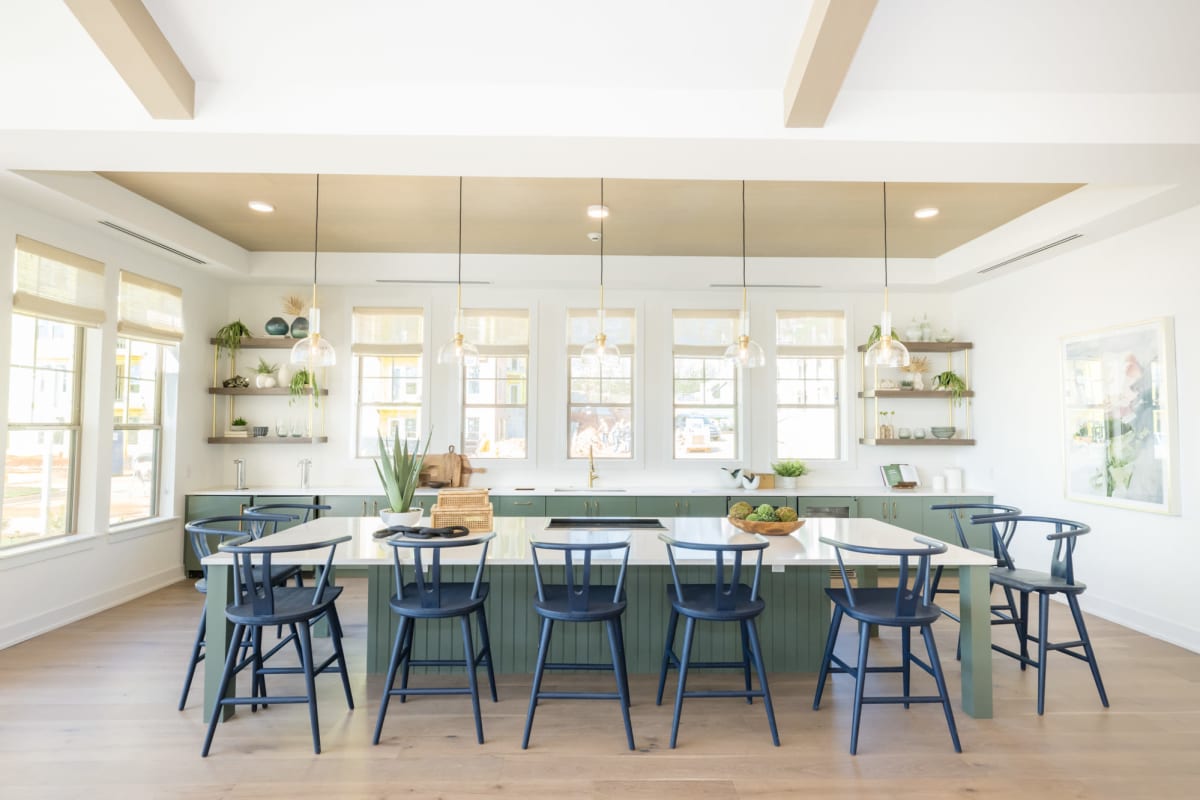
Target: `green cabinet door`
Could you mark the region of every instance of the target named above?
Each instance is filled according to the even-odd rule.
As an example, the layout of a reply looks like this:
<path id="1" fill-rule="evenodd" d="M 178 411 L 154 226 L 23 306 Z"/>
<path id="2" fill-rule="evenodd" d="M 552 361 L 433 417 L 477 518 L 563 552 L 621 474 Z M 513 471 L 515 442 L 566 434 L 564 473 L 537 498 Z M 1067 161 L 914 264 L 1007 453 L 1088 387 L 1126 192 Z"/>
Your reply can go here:
<path id="1" fill-rule="evenodd" d="M 190 495 L 185 498 L 185 521 L 190 522 L 198 519 L 216 516 L 238 515 L 247 507 L 252 504 L 252 497 L 248 495 Z M 183 536 L 183 559 L 186 572 L 190 574 L 194 573 L 198 575 L 201 571 L 201 566 L 195 555 L 186 531 Z"/>
<path id="2" fill-rule="evenodd" d="M 723 517 L 727 514 L 726 498 L 722 496 L 689 496 L 682 499 L 684 512 L 682 516 L 697 517 Z"/>
<path id="3" fill-rule="evenodd" d="M 321 504 L 332 506 L 329 511 L 321 512 L 326 516 L 351 517 L 377 516 L 379 510 L 386 507 L 387 503 L 386 497 L 382 495 L 327 495 L 320 498 Z"/>
<path id="4" fill-rule="evenodd" d="M 800 496 L 795 499 L 798 516 L 802 518 L 813 517 L 851 517 L 855 515 L 856 509 L 856 503 L 855 498 L 847 496 Z"/>
<path id="5" fill-rule="evenodd" d="M 420 507 L 426 516 L 431 513 L 434 505 L 437 503 L 437 494 L 422 494 L 418 495 L 414 495 L 412 502 L 412 508 Z"/>
<path id="6" fill-rule="evenodd" d="M 491 498 L 494 510 L 495 516 L 518 517 L 540 517 L 548 515 L 545 496 L 517 495 L 515 496 L 500 496 Z"/>
<path id="7" fill-rule="evenodd" d="M 975 548 L 991 549 L 991 525 L 972 525 L 969 518 L 974 514 L 983 514 L 987 511 L 966 509 L 953 512 L 945 510 L 932 511 L 929 507 L 933 505 L 993 503 L 992 496 L 956 496 L 952 497 L 929 497 L 924 508 L 924 531 L 926 535 L 956 545 L 960 544 L 952 513 L 958 515 L 969 546 Z"/>
<path id="8" fill-rule="evenodd" d="M 631 496 L 606 497 L 572 496 L 546 497 L 546 515 L 554 517 L 574 517 L 593 516 L 616 517 L 631 517 L 636 515 L 636 498 Z"/>
<path id="9" fill-rule="evenodd" d="M 767 504 L 776 507 L 791 505 L 788 501 L 787 496 L 732 496 L 727 499 L 726 510 L 734 504 L 738 502 L 744 501 L 756 508 L 760 505 Z"/>
<path id="10" fill-rule="evenodd" d="M 687 516 L 684 498 L 665 496 L 640 496 L 635 499 L 636 515 L 640 517 L 652 517 L 665 518 Z"/>
<path id="11" fill-rule="evenodd" d="M 276 504 L 300 504 L 311 505 L 317 502 L 317 497 L 310 495 L 254 495 L 251 506 L 256 506 Z M 299 524 L 304 514 L 303 510 L 293 510 L 281 509 L 277 512 L 273 512 L 269 510 L 264 513 L 278 513 L 293 516 L 297 518 L 288 522 L 282 522 L 267 525 L 267 531 L 283 530 Z"/>
<path id="12" fill-rule="evenodd" d="M 926 497 L 900 497 L 889 495 L 885 496 L 857 497 L 857 517 L 877 519 L 916 532 L 923 532 L 924 514 L 924 505 L 928 502 Z"/>
<path id="13" fill-rule="evenodd" d="M 636 498 L 631 496 L 603 496 L 592 498 L 592 515 L 604 517 L 633 517 L 637 515 L 636 506 Z"/>

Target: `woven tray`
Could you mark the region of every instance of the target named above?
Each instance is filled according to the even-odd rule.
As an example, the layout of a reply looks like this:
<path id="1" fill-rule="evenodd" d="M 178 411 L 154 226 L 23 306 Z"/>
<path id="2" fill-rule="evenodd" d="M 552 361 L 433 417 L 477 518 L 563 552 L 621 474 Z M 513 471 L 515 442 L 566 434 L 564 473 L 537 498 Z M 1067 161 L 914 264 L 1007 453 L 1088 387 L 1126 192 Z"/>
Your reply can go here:
<path id="1" fill-rule="evenodd" d="M 458 509 L 474 509 L 491 508 L 488 489 L 446 489 L 438 492 L 437 501 L 437 506 L 446 511 Z"/>
<path id="2" fill-rule="evenodd" d="M 453 525 L 464 525 L 471 533 L 492 531 L 493 527 L 493 510 L 490 504 L 481 508 L 451 509 L 443 508 L 440 502 L 432 507 L 431 514 L 431 527 L 443 527 Z"/>
<path id="3" fill-rule="evenodd" d="M 747 532 L 771 536 L 776 535 L 786 535 L 791 533 L 803 526 L 805 520 L 801 519 L 790 522 L 773 522 L 751 521 L 729 517 L 728 521 L 735 527 Z"/>

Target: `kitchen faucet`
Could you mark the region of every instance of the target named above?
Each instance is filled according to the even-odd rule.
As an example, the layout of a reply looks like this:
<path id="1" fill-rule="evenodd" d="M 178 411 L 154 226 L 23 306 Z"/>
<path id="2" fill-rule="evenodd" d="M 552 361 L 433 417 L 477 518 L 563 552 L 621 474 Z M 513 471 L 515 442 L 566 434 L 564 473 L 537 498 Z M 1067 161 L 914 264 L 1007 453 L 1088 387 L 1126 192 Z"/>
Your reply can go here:
<path id="1" fill-rule="evenodd" d="M 594 488 L 595 481 L 599 476 L 596 471 L 594 459 L 593 447 L 589 445 L 589 461 L 588 484 L 588 488 Z"/>

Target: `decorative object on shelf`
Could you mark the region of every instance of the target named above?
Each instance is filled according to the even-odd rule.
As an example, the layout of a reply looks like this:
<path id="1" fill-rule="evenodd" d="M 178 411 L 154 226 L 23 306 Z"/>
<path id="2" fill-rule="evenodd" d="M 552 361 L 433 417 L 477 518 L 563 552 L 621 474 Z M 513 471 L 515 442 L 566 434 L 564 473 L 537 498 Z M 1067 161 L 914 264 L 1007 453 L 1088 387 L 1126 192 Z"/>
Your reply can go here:
<path id="1" fill-rule="evenodd" d="M 463 525 L 471 532 L 490 531 L 493 526 L 493 510 L 487 489 L 460 489 L 439 490 L 436 502 L 430 512 L 431 523 L 432 527 L 445 527 L 453 525 Z"/>
<path id="2" fill-rule="evenodd" d="M 286 361 L 279 365 L 275 373 L 278 386 L 283 387 L 289 386 L 292 374 L 289 366 Z"/>
<path id="3" fill-rule="evenodd" d="M 923 318 L 919 326 L 920 332 L 920 341 L 927 342 L 934 340 L 933 328 L 930 322 L 929 322 L 927 314 L 923 314 Z"/>
<path id="4" fill-rule="evenodd" d="M 910 354 L 904 344 L 892 336 L 892 321 L 888 301 L 887 200 L 887 189 L 885 181 L 883 187 L 883 255 L 884 277 L 884 302 L 880 322 L 880 337 L 869 346 L 865 354 L 865 362 L 867 366 L 901 367 L 910 364 Z"/>
<path id="5" fill-rule="evenodd" d="M 290 328 L 288 323 L 282 317 L 274 316 L 269 319 L 264 325 L 264 329 L 267 334 L 273 336 L 286 336 L 289 332 Z"/>
<path id="6" fill-rule="evenodd" d="M 407 440 L 402 441 L 397 429 L 393 433 L 392 449 L 390 453 L 383 435 L 378 436 L 380 456 L 375 462 L 376 468 L 388 500 L 389 507 L 379 513 L 385 525 L 415 525 L 419 520 L 422 512 L 420 508 L 412 509 L 412 497 L 419 483 L 424 454 L 427 450 L 432 434 L 432 429 L 427 437 L 423 451 L 418 439 L 417 445 L 410 451 Z M 400 521 L 400 517 L 405 515 L 408 521 Z"/>
<path id="7" fill-rule="evenodd" d="M 797 460 L 781 460 L 772 464 L 772 469 L 776 477 L 776 487 L 784 489 L 796 488 L 798 478 L 806 474 L 809 470 L 804 462 Z"/>
<path id="8" fill-rule="evenodd" d="M 877 439 L 889 439 L 894 438 L 894 429 L 892 425 L 888 423 L 888 418 L 894 416 L 895 411 L 881 411 L 877 413 L 880 418 L 877 428 Z"/>
<path id="9" fill-rule="evenodd" d="M 269 430 L 269 426 L 254 426 L 252 429 L 252 435 L 257 438 L 258 437 L 266 437 Z"/>
<path id="10" fill-rule="evenodd" d="M 304 418 L 295 418 L 291 424 L 291 438 L 301 438 L 306 436 L 307 432 L 306 424 Z"/>
<path id="11" fill-rule="evenodd" d="M 873 325 L 865 343 L 867 348 L 869 348 L 880 339 L 881 335 L 880 324 Z"/>
<path id="12" fill-rule="evenodd" d="M 239 433 L 245 435 L 247 431 L 247 421 L 242 417 L 235 417 L 230 424 L 230 432 L 237 434 Z"/>
<path id="13" fill-rule="evenodd" d="M 937 342 L 946 343 L 953 341 L 953 335 L 947 327 L 942 327 L 936 335 L 935 339 Z"/>
<path id="14" fill-rule="evenodd" d="M 912 378 L 906 378 L 901 380 L 900 385 L 900 390 L 906 390 L 910 391 L 914 389 L 914 382 Z"/>
<path id="15" fill-rule="evenodd" d="M 897 429 L 897 438 L 902 439 L 909 439 L 913 438 L 911 429 L 905 427 L 901 427 Z"/>
<path id="16" fill-rule="evenodd" d="M 1179 483 L 1173 318 L 1165 317 L 1067 337 L 1062 344 L 1065 488 L 1068 499 L 1165 514 L 1179 514 Z"/>
<path id="17" fill-rule="evenodd" d="M 911 323 L 904 329 L 904 340 L 910 342 L 918 342 L 922 340 L 922 328 L 921 324 L 914 315 Z"/>
<path id="18" fill-rule="evenodd" d="M 924 390 L 923 374 L 929 371 L 930 367 L 928 358 L 923 356 L 912 356 L 908 365 L 901 367 L 902 371 L 907 375 L 910 383 L 910 388 L 916 391 L 920 391 Z"/>
<path id="19" fill-rule="evenodd" d="M 241 347 L 242 339 L 253 335 L 251 331 L 241 320 L 236 320 L 218 329 L 215 335 L 218 352 L 226 352 L 232 359 Z"/>
<path id="20" fill-rule="evenodd" d="M 756 490 L 760 488 L 761 481 L 760 476 L 752 472 L 745 470 L 743 470 L 741 474 L 742 487 L 747 490 Z"/>
<path id="21" fill-rule="evenodd" d="M 293 404 L 297 398 L 306 395 L 311 387 L 314 407 L 319 407 L 320 394 L 315 374 L 309 372 L 308 368 L 301 368 L 292 375 L 289 384 L 290 395 L 289 405 Z"/>
<path id="22" fill-rule="evenodd" d="M 957 430 L 955 426 L 934 426 L 930 428 L 930 432 L 934 438 L 943 439 L 949 439 L 953 438 Z"/>
<path id="23" fill-rule="evenodd" d="M 307 338 L 309 334 L 309 322 L 307 318 L 303 316 L 297 316 L 293 321 L 290 327 L 290 332 L 291 338 L 299 340 Z"/>
<path id="24" fill-rule="evenodd" d="M 957 406 L 962 403 L 963 393 L 967 391 L 967 386 L 965 382 L 958 374 L 951 370 L 947 370 L 934 376 L 933 380 L 935 389 L 943 391 L 950 391 L 954 402 Z"/>
<path id="25" fill-rule="evenodd" d="M 278 364 L 270 364 L 261 356 L 258 364 L 255 368 L 256 375 L 255 382 L 256 387 L 262 389 L 274 388 L 277 384 L 277 380 L 275 374 L 278 369 Z"/>
<path id="26" fill-rule="evenodd" d="M 883 378 L 879 380 L 878 389 L 883 390 L 895 390 L 900 387 L 896 381 L 892 379 Z"/>
<path id="27" fill-rule="evenodd" d="M 249 388 L 249 381 L 244 377 L 240 375 L 234 375 L 233 377 L 223 380 L 222 385 L 223 388 Z"/>
<path id="28" fill-rule="evenodd" d="M 746 239 L 746 219 L 745 180 L 741 184 L 741 228 L 742 262 L 742 297 L 741 332 L 734 342 L 728 346 L 723 355 L 725 360 L 740 368 L 755 368 L 765 365 L 765 354 L 762 347 L 750 338 L 750 325 L 747 294 Z"/>
<path id="29" fill-rule="evenodd" d="M 742 484 L 742 468 L 726 468 L 724 467 L 720 469 L 725 475 L 725 483 L 733 488 L 741 488 Z"/>
<path id="30" fill-rule="evenodd" d="M 605 330 L 604 281 L 604 220 L 606 215 L 599 216 L 600 234 L 599 285 L 600 289 L 598 319 L 598 332 L 592 341 L 582 346 L 580 354 L 583 359 L 597 366 L 607 365 L 614 369 L 617 365 L 621 353 L 616 345 L 608 343 Z M 600 179 L 600 206 L 604 209 L 604 178 Z"/>
<path id="31" fill-rule="evenodd" d="M 439 348 L 437 359 L 439 364 L 474 365 L 478 360 L 479 354 L 477 348 L 471 342 L 467 341 L 463 332 L 462 291 L 462 239 L 463 217 L 463 179 L 460 175 L 458 185 L 459 192 L 458 203 L 458 232 L 457 263 L 455 333 L 453 337 Z"/>
<path id="32" fill-rule="evenodd" d="M 913 439 L 925 439 L 927 435 L 926 429 L 919 427 L 913 430 Z"/>
<path id="33" fill-rule="evenodd" d="M 285 438 L 289 436 L 290 429 L 288 421 L 283 418 L 277 418 L 275 425 L 276 435 L 280 438 Z"/>
<path id="34" fill-rule="evenodd" d="M 320 335 L 320 312 L 317 301 L 317 267 L 319 248 L 319 220 L 320 174 L 316 178 L 314 224 L 314 246 L 312 304 L 309 313 L 309 321 L 300 316 L 292 322 L 291 331 L 293 337 L 305 336 L 294 345 L 291 352 L 290 363 L 298 365 L 307 365 L 309 371 L 316 367 L 332 366 L 336 364 L 336 352 L 331 344 Z M 298 335 L 297 331 L 298 325 L 303 332 Z"/>

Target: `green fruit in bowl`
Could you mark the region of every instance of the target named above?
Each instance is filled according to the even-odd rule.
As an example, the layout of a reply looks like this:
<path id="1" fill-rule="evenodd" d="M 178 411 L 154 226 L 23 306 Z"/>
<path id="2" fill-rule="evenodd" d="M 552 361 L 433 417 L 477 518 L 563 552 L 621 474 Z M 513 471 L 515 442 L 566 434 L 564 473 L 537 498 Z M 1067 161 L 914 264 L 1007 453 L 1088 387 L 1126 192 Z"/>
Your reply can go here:
<path id="1" fill-rule="evenodd" d="M 776 515 L 779 522 L 793 522 L 798 519 L 798 515 L 795 509 L 787 506 L 776 509 Z"/>
<path id="2" fill-rule="evenodd" d="M 755 522 L 761 521 L 759 515 L 756 513 L 750 513 L 745 519 L 746 521 Z"/>
<path id="3" fill-rule="evenodd" d="M 758 516 L 760 521 L 777 521 L 777 516 L 774 508 L 769 504 L 764 503 L 754 510 L 757 516 Z"/>
<path id="4" fill-rule="evenodd" d="M 741 501 L 731 506 L 729 510 L 729 517 L 735 519 L 746 519 L 754 510 L 752 506 L 747 502 Z"/>

